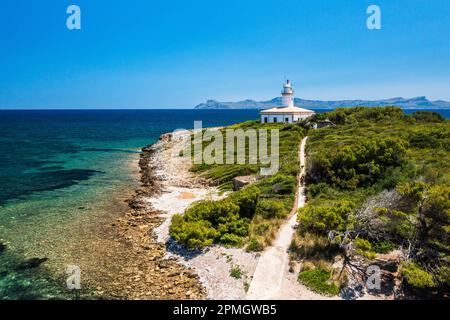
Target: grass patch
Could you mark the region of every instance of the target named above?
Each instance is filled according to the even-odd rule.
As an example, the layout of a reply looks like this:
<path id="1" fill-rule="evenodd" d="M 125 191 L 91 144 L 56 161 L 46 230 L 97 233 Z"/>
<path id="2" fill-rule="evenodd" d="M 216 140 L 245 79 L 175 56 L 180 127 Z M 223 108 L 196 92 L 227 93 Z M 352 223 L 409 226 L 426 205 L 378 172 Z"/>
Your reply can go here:
<path id="1" fill-rule="evenodd" d="M 334 296 L 339 294 L 339 287 L 335 284 L 329 282 L 331 277 L 331 273 L 321 268 L 317 268 L 310 270 L 300 272 L 298 278 L 299 282 L 303 284 L 313 291 L 323 295 Z"/>
<path id="2" fill-rule="evenodd" d="M 236 279 L 241 279 L 243 275 L 243 273 L 242 269 L 238 266 L 233 266 L 230 270 L 230 276 Z"/>

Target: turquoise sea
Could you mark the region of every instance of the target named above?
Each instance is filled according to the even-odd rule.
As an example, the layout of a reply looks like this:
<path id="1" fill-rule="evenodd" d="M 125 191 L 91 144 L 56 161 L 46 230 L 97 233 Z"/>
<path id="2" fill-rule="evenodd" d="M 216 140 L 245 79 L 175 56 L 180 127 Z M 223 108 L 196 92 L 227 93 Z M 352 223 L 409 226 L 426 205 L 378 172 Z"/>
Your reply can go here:
<path id="1" fill-rule="evenodd" d="M 102 238 L 101 228 L 128 209 L 124 200 L 130 197 L 139 182 L 137 162 L 140 148 L 156 141 L 161 134 L 178 129 L 188 129 L 193 127 L 194 120 L 202 120 L 204 127 L 225 125 L 258 118 L 258 112 L 254 110 L 119 110 L 14 111 L 0 110 L 0 242 L 6 246 L 0 249 L 0 299 L 35 299 L 78 298 L 65 289 L 65 265 L 81 262 L 96 268 L 95 255 L 90 254 L 92 237 Z M 46 259 L 39 268 L 31 268 L 25 264 L 33 258 Z M 449 109 L 441 112 L 445 117 L 450 117 Z"/>

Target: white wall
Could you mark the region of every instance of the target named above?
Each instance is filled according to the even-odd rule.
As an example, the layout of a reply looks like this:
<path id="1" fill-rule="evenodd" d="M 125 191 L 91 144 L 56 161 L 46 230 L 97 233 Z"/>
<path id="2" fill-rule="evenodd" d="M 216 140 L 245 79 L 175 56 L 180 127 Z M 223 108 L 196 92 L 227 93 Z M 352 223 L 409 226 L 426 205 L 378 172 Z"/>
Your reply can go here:
<path id="1" fill-rule="evenodd" d="M 295 122 L 305 119 L 309 118 L 312 115 L 294 115 L 294 120 Z"/>
<path id="2" fill-rule="evenodd" d="M 293 95 L 286 95 L 282 96 L 282 105 L 286 107 L 293 106 L 294 104 L 294 100 Z"/>
<path id="3" fill-rule="evenodd" d="M 276 122 L 275 121 L 276 118 L 277 120 L 277 122 L 280 123 L 285 122 L 289 123 L 293 123 L 294 120 L 292 115 L 284 114 L 286 115 L 281 114 L 275 115 L 270 115 L 272 114 L 266 115 L 262 114 L 261 117 L 261 121 L 262 123 L 266 122 L 264 120 L 267 116 L 267 122 L 270 123 Z M 287 122 L 286 120 L 287 117 Z"/>
<path id="4" fill-rule="evenodd" d="M 276 117 L 278 123 L 279 122 L 284 122 L 291 123 L 299 121 L 307 118 L 311 116 L 309 115 L 304 115 L 280 114 L 275 115 L 271 114 L 266 115 L 262 114 L 261 115 L 261 123 L 264 123 L 264 118 L 268 117 L 267 118 L 267 122 L 269 123 L 273 123 Z M 286 121 L 286 118 L 288 118 L 288 121 Z"/>

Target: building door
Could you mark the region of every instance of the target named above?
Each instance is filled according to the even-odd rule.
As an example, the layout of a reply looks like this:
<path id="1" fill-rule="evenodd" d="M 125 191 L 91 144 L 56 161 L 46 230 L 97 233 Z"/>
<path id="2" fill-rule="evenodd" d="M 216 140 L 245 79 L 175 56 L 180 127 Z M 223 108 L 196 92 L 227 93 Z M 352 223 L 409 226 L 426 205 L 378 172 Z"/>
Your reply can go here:
<path id="1" fill-rule="evenodd" d="M 277 123 L 277 117 L 274 117 L 274 121 L 272 122 Z"/>
<path id="2" fill-rule="evenodd" d="M 268 118 L 266 117 L 264 117 L 264 123 L 267 123 L 268 122 Z"/>
<path id="3" fill-rule="evenodd" d="M 285 122 L 289 123 L 289 118 L 285 118 Z"/>

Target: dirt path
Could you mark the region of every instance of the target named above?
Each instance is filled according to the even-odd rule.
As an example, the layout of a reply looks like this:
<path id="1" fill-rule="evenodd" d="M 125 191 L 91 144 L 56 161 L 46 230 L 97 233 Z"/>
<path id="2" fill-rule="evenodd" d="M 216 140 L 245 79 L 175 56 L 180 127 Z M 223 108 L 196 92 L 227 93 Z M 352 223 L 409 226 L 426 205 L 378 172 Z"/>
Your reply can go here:
<path id="1" fill-rule="evenodd" d="M 299 297 L 294 297 L 289 293 L 284 291 L 288 271 L 289 257 L 287 252 L 293 236 L 297 216 L 296 212 L 298 208 L 303 206 L 305 202 L 304 189 L 303 183 L 301 183 L 302 179 L 300 179 L 295 202 L 291 216 L 281 228 L 276 239 L 271 247 L 267 248 L 263 253 L 258 263 L 246 298 L 255 300 L 266 299 L 294 299 Z M 300 152 L 300 161 L 301 169 L 300 178 L 305 174 L 305 148 L 307 137 L 301 141 Z M 312 295 L 311 299 L 321 297 L 306 290 L 302 290 L 305 294 L 300 298 L 309 298 L 305 295 Z"/>

